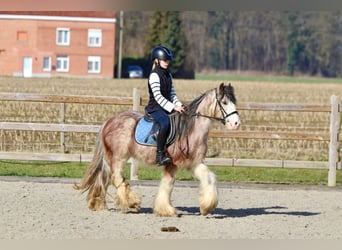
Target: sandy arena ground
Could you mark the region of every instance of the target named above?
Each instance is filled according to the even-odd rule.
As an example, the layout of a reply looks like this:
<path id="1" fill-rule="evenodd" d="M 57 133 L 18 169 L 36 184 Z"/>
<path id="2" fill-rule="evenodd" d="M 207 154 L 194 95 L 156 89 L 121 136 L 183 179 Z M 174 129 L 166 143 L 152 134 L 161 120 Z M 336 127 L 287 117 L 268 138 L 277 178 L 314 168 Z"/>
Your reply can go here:
<path id="1" fill-rule="evenodd" d="M 71 179 L 0 177 L 0 239 L 342 239 L 342 187 L 333 188 L 313 186 L 261 185 L 219 184 L 219 191 L 220 199 L 218 207 L 208 216 L 200 216 L 198 205 L 198 182 L 177 182 L 172 196 L 172 203 L 178 210 L 178 216 L 169 218 L 158 217 L 153 214 L 152 209 L 153 200 L 158 189 L 158 182 L 140 181 L 131 181 L 132 189 L 142 195 L 142 208 L 140 213 L 136 214 L 132 213 L 124 214 L 114 209 L 112 199 L 108 197 L 109 211 L 95 212 L 88 210 L 85 199 L 86 194 L 81 195 L 72 188 L 72 183 L 79 180 Z M 162 228 L 178 228 L 177 232 L 163 231 Z M 115 192 L 114 188 L 110 188 L 111 195 Z"/>

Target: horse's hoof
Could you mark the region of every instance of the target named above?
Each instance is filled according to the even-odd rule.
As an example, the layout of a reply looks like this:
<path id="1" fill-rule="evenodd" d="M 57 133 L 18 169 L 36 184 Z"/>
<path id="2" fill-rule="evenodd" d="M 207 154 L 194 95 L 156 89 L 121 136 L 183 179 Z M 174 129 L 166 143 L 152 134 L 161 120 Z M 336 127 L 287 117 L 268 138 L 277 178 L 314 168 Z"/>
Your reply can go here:
<path id="1" fill-rule="evenodd" d="M 211 212 L 208 210 L 204 210 L 200 209 L 200 214 L 203 216 L 205 216 L 209 214 Z"/>
<path id="2" fill-rule="evenodd" d="M 155 215 L 162 217 L 173 217 L 177 215 L 177 209 L 173 207 L 169 207 L 169 208 L 161 210 L 162 209 L 154 209 L 154 211 L 153 211 Z"/>
<path id="3" fill-rule="evenodd" d="M 131 205 L 129 208 L 129 211 L 132 212 L 136 213 L 140 212 L 140 207 L 141 209 L 140 204 L 133 204 L 135 205 Z"/>
<path id="4" fill-rule="evenodd" d="M 89 206 L 89 209 L 93 211 L 107 211 L 108 209 L 106 205 L 99 205 L 97 206 Z"/>
<path id="5" fill-rule="evenodd" d="M 216 205 L 213 206 L 204 208 L 200 208 L 200 211 L 201 215 L 205 216 L 209 214 L 211 212 L 216 208 Z"/>

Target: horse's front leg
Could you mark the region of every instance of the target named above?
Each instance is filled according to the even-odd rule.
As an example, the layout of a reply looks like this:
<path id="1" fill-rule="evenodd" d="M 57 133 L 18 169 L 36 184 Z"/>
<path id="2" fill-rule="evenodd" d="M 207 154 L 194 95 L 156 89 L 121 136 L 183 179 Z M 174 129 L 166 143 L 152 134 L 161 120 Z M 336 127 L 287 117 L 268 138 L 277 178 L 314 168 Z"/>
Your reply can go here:
<path id="1" fill-rule="evenodd" d="M 160 182 L 159 189 L 154 202 L 154 213 L 159 216 L 168 217 L 175 216 L 177 213 L 177 209 L 172 206 L 171 203 L 171 196 L 174 185 L 177 168 L 174 166 L 169 166 L 165 167 L 163 175 Z"/>
<path id="2" fill-rule="evenodd" d="M 218 193 L 217 188 L 216 177 L 214 173 L 210 171 L 208 167 L 202 163 L 200 164 L 199 164 L 194 168 L 194 172 L 195 176 L 199 179 L 200 183 L 199 198 L 200 207 L 200 211 L 202 215 L 206 215 L 216 208 L 218 203 Z"/>

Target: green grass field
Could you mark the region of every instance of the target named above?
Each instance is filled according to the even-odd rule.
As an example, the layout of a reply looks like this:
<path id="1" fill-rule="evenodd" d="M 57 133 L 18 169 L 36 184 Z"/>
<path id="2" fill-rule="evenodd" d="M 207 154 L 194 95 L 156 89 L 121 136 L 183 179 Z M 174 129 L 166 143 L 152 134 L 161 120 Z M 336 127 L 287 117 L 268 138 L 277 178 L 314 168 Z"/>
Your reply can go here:
<path id="1" fill-rule="evenodd" d="M 326 185 L 327 183 L 328 170 L 298 169 L 274 168 L 250 167 L 236 167 L 214 166 L 208 166 L 216 175 L 219 182 L 244 183 L 266 183 L 289 184 L 295 184 Z M 21 161 L 0 161 L 0 175 L 5 176 L 23 176 L 46 177 L 71 178 L 82 178 L 83 175 L 87 167 L 87 163 L 63 163 L 53 162 Z M 164 169 L 160 167 L 148 166 L 141 165 L 138 170 L 139 180 L 159 180 Z M 177 180 L 182 181 L 196 181 L 195 177 L 188 171 L 180 170 L 177 174 Z M 342 171 L 337 171 L 337 185 L 342 185 Z M 127 164 L 124 173 L 125 178 L 129 179 L 130 173 L 130 168 Z"/>

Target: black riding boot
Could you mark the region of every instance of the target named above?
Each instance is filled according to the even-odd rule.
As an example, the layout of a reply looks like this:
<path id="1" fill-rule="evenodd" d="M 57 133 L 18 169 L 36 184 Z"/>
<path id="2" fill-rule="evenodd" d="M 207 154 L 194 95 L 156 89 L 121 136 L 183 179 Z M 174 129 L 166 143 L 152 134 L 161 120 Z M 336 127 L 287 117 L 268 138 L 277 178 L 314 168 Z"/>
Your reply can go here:
<path id="1" fill-rule="evenodd" d="M 160 129 L 159 134 L 158 132 L 157 144 L 156 163 L 159 165 L 168 165 L 172 163 L 172 160 L 168 157 L 165 156 L 165 145 L 168 131 L 163 131 L 163 129 Z"/>
<path id="2" fill-rule="evenodd" d="M 165 152 L 157 149 L 156 162 L 157 164 L 161 166 L 164 165 L 170 165 L 172 162 L 170 158 L 165 156 L 164 153 Z"/>

